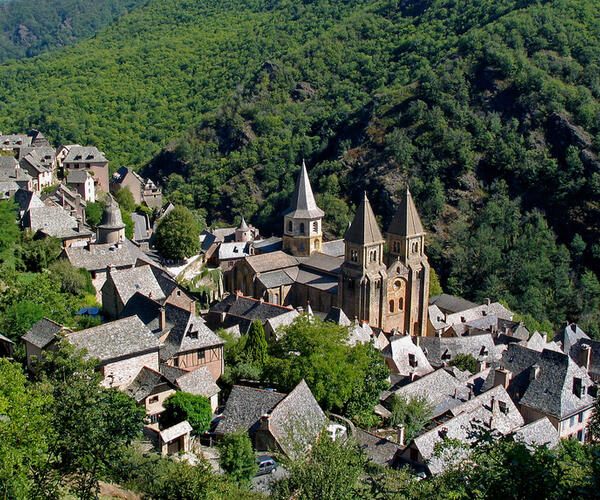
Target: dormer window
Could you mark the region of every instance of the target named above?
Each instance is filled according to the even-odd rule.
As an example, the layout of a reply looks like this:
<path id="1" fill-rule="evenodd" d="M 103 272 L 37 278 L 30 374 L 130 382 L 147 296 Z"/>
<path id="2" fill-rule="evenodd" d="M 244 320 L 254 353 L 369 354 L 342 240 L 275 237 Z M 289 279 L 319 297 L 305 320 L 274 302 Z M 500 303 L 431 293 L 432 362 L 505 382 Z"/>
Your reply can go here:
<path id="1" fill-rule="evenodd" d="M 198 332 L 196 331 L 190 331 L 188 334 L 189 338 L 193 340 L 197 340 L 198 338 Z"/>
<path id="2" fill-rule="evenodd" d="M 583 388 L 582 383 L 582 379 L 574 376 L 573 381 L 573 394 L 580 398 L 582 397 L 582 390 Z"/>
<path id="3" fill-rule="evenodd" d="M 409 366 L 414 367 L 416 367 L 418 364 L 415 354 L 409 354 L 408 357 L 409 362 Z"/>

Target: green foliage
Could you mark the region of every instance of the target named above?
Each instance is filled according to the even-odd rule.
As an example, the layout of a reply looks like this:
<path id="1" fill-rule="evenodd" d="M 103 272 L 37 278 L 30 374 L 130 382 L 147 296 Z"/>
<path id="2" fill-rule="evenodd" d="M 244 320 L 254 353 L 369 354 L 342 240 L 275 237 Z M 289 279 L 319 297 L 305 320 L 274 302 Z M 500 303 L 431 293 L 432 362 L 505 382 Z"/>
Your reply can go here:
<path id="1" fill-rule="evenodd" d="M 39 272 L 44 269 L 48 269 L 49 265 L 56 260 L 61 251 L 61 243 L 58 239 L 49 237 L 39 238 L 29 231 L 24 231 L 21 235 L 20 242 L 16 249 L 19 260 L 18 269 L 31 272 Z"/>
<path id="2" fill-rule="evenodd" d="M 166 428 L 186 420 L 189 422 L 193 429 L 195 434 L 201 434 L 209 429 L 212 418 L 212 412 L 209 399 L 205 397 L 184 392 L 178 391 L 167 398 L 163 404 L 165 411 L 161 416 L 161 424 Z"/>
<path id="3" fill-rule="evenodd" d="M 102 219 L 104 208 L 104 204 L 100 201 L 96 201 L 94 202 L 88 202 L 85 209 L 86 217 L 86 222 L 93 228 L 99 225 Z"/>
<path id="4" fill-rule="evenodd" d="M 477 359 L 469 354 L 458 354 L 449 364 L 463 371 L 468 371 L 474 375 L 477 371 Z"/>
<path id="5" fill-rule="evenodd" d="M 257 472 L 258 468 L 250 439 L 247 433 L 242 432 L 225 435 L 219 445 L 221 466 L 231 479 L 242 486 L 248 486 L 250 482 Z"/>
<path id="6" fill-rule="evenodd" d="M 364 474 L 365 458 L 363 450 L 358 446 L 350 441 L 344 442 L 340 440 L 332 441 L 322 436 L 317 443 L 311 450 L 307 458 L 285 464 L 290 475 L 275 484 L 274 498 L 283 499 L 294 498 L 300 500 L 311 500 L 317 498 L 325 500 L 349 500 L 357 498 L 369 498 L 359 495 L 364 490 L 360 477 Z"/>
<path id="7" fill-rule="evenodd" d="M 180 206 L 174 209 L 163 218 L 159 224 L 154 237 L 154 244 L 158 250 L 164 257 L 175 260 L 180 260 L 193 255 L 200 249 L 199 236 L 202 229 L 190 210 L 184 207 Z"/>
<path id="8" fill-rule="evenodd" d="M 85 294 L 95 294 L 95 290 L 93 286 L 90 274 L 84 269 L 78 269 L 74 267 L 65 259 L 62 259 L 53 261 L 49 266 L 49 270 L 52 276 L 57 280 L 60 285 L 60 292 L 76 296 L 81 296 Z"/>
<path id="9" fill-rule="evenodd" d="M 444 292 L 440 283 L 439 278 L 436 272 L 433 268 L 430 268 L 430 275 L 429 292 L 430 296 L 435 296 L 440 295 Z"/>
<path id="10" fill-rule="evenodd" d="M 133 238 L 134 225 L 133 218 L 132 218 L 130 213 L 126 211 L 123 207 L 120 207 L 121 214 L 123 223 L 125 224 L 125 236 L 130 239 Z"/>
<path id="11" fill-rule="evenodd" d="M 93 2 L 87 2 L 80 0 L 43 0 L 37 3 L 35 8 L 25 0 L 1 0 L 0 5 L 0 63 L 12 58 L 30 57 L 45 51 L 62 47 L 91 36 L 101 28 L 108 25 L 120 16 L 142 2 L 138 0 L 101 0 Z"/>
<path id="12" fill-rule="evenodd" d="M 28 382 L 19 365 L 2 358 L 0 362 L 0 439 L 0 497 L 11 499 L 33 497 L 40 493 L 34 481 L 33 472 L 42 468 L 48 458 L 48 443 L 51 415 L 48 410 L 52 402 L 51 395 L 38 391 Z M 50 496 L 53 491 L 49 489 L 44 492 Z"/>
<path id="13" fill-rule="evenodd" d="M 4 266 L 8 264 L 10 267 L 14 267 L 14 247 L 19 238 L 20 234 L 19 227 L 17 223 L 17 209 L 15 204 L 8 200 L 0 200 L 0 264 Z"/>
<path id="14" fill-rule="evenodd" d="M 124 186 L 116 192 L 115 198 L 121 209 L 125 210 L 128 214 L 132 212 L 136 209 L 136 206 L 132 192 L 128 186 Z"/>
<path id="15" fill-rule="evenodd" d="M 288 391 L 292 390 L 303 378 L 323 409 L 341 412 L 351 417 L 364 412 L 371 412 L 378 401 L 379 394 L 386 386 L 386 379 L 389 373 L 383 360 L 371 344 L 364 345 L 348 346 L 345 342 L 348 336 L 347 328 L 304 315 L 298 318 L 281 332 L 281 338 L 269 347 L 269 359 L 265 367 L 264 377 Z"/>
<path id="16" fill-rule="evenodd" d="M 412 398 L 408 400 L 394 394 L 389 405 L 389 409 L 392 414 L 387 424 L 395 428 L 401 424 L 405 426 L 405 443 L 408 443 L 422 431 L 425 425 L 431 417 L 432 410 L 426 400 L 418 398 Z"/>
<path id="17" fill-rule="evenodd" d="M 254 320 L 249 329 L 245 343 L 245 351 L 248 361 L 259 367 L 263 367 L 268 359 L 268 355 L 267 351 L 268 347 L 266 342 L 264 328 L 260 320 Z"/>

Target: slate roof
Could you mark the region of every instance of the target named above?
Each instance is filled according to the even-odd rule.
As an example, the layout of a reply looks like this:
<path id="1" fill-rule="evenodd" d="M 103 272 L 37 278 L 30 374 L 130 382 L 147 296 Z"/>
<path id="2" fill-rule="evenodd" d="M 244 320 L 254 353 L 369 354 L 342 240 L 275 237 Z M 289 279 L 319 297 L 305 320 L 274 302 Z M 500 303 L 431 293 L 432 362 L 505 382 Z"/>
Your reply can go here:
<path id="1" fill-rule="evenodd" d="M 83 268 L 89 271 L 93 271 L 104 270 L 110 266 L 117 267 L 127 267 L 134 266 L 139 260 L 155 266 L 159 265 L 154 261 L 130 240 L 125 239 L 120 246 L 109 244 L 92 244 L 87 247 L 71 247 L 64 250 L 65 255 L 74 267 Z"/>
<path id="2" fill-rule="evenodd" d="M 397 396 L 409 399 L 417 398 L 426 400 L 432 408 L 435 408 L 450 396 L 454 395 L 457 389 L 466 387 L 464 382 L 458 379 L 445 370 L 440 368 L 416 380 L 409 384 L 399 388 L 394 391 Z"/>
<path id="3" fill-rule="evenodd" d="M 448 363 L 460 354 L 469 354 L 479 361 L 491 361 L 498 358 L 499 356 L 491 334 L 480 334 L 482 335 L 457 337 L 421 337 L 420 344 L 422 349 L 431 364 L 439 366 Z"/>
<path id="4" fill-rule="evenodd" d="M 437 305 L 433 304 L 428 307 L 428 317 L 430 322 L 432 326 L 435 331 L 442 331 L 446 329 L 450 326 L 445 320 L 445 315 Z"/>
<path id="5" fill-rule="evenodd" d="M 223 242 L 219 247 L 218 252 L 218 256 L 219 260 L 239 259 L 245 257 L 249 255 L 250 243 L 248 242 Z"/>
<path id="6" fill-rule="evenodd" d="M 344 235 L 344 242 L 353 243 L 360 245 L 385 242 L 384 240 L 369 201 L 365 192 L 351 224 Z"/>
<path id="7" fill-rule="evenodd" d="M 87 180 L 87 179 L 91 177 L 87 171 L 83 170 L 73 170 L 68 172 L 66 179 L 67 184 L 84 184 Z"/>
<path id="8" fill-rule="evenodd" d="M 261 253 L 269 253 L 282 250 L 282 238 L 273 236 L 262 240 L 256 241 L 252 243 L 253 248 Z"/>
<path id="9" fill-rule="evenodd" d="M 0 135 L 0 148 L 17 148 L 26 147 L 31 145 L 32 137 L 24 134 L 8 134 L 4 135 Z M 18 143 L 21 142 L 21 144 Z"/>
<path id="10" fill-rule="evenodd" d="M 122 166 L 112 175 L 110 181 L 111 183 L 120 184 L 125 180 L 128 175 L 132 175 L 142 184 L 144 183 L 143 179 L 132 169 L 128 167 Z"/>
<path id="11" fill-rule="evenodd" d="M 494 368 L 504 368 L 512 373 L 508 389 L 509 393 L 518 403 L 555 418 L 562 419 L 593 404 L 594 399 L 589 393 L 589 388 L 594 384 L 584 368 L 578 366 L 567 354 L 545 349 L 541 353 L 527 348 L 518 344 L 510 344 L 500 359 L 493 364 Z M 574 378 L 581 378 L 582 393 L 580 398 L 574 394 Z M 493 369 L 484 384 L 484 389 L 493 386 L 495 374 Z M 537 367 L 537 378 L 532 374 Z"/>
<path id="12" fill-rule="evenodd" d="M 151 237 L 148 233 L 150 226 L 146 215 L 141 214 L 133 212 L 131 216 L 134 223 L 133 234 L 133 240 L 138 242 L 147 240 Z"/>
<path id="13" fill-rule="evenodd" d="M 180 390 L 194 395 L 198 395 L 209 398 L 219 393 L 221 388 L 215 383 L 209 370 L 206 366 L 202 366 L 194 370 L 181 375 L 175 380 Z"/>
<path id="14" fill-rule="evenodd" d="M 294 389 L 271 410 L 268 420 L 268 428 L 284 454 L 291 458 L 296 458 L 315 442 L 321 431 L 327 425 L 327 418 L 306 383 L 303 379 Z"/>
<path id="15" fill-rule="evenodd" d="M 498 406 L 494 409 L 490 403 L 490 395 L 483 394 L 476 398 L 465 403 L 459 407 L 455 408 L 459 413 L 453 418 L 439 426 L 415 438 L 411 446 L 417 448 L 425 461 L 430 472 L 436 474 L 444 471 L 449 464 L 448 457 L 443 454 L 439 456 L 434 456 L 435 445 L 443 440 L 444 435 L 450 439 L 456 439 L 468 443 L 476 440 L 476 434 L 479 426 L 503 435 L 508 434 L 523 425 L 524 421 L 520 414 L 508 396 L 504 397 L 499 396 L 501 391 L 494 391 L 493 395 L 506 403 L 509 409 L 508 413 L 501 412 Z"/>
<path id="16" fill-rule="evenodd" d="M 383 349 L 382 355 L 392 361 L 396 372 L 404 376 L 408 376 L 411 374 L 421 377 L 426 375 L 434 371 L 420 346 L 415 345 L 410 335 L 404 336 L 395 336 L 390 338 L 390 344 Z M 409 355 L 414 357 L 413 365 L 411 365 Z"/>
<path id="17" fill-rule="evenodd" d="M 389 440 L 368 432 L 361 429 L 357 430 L 356 437 L 359 445 L 364 451 L 370 461 L 382 466 L 391 466 L 394 464 L 394 460 L 398 452 L 404 448 Z"/>
<path id="18" fill-rule="evenodd" d="M 359 343 L 365 344 L 369 343 L 372 339 L 373 331 L 369 324 L 365 321 L 360 321 L 356 320 L 352 325 L 348 327 L 348 332 L 347 345 L 354 346 Z"/>
<path id="19" fill-rule="evenodd" d="M 105 205 L 101 222 L 98 228 L 111 229 L 121 229 L 125 227 L 125 224 L 123 222 L 121 212 L 118 204 L 111 194 L 107 194 L 107 200 Z"/>
<path id="20" fill-rule="evenodd" d="M 160 438 L 164 443 L 168 443 L 186 434 L 190 433 L 193 429 L 191 425 L 187 420 L 181 422 L 159 432 Z"/>
<path id="21" fill-rule="evenodd" d="M 49 345 L 57 336 L 61 331 L 70 331 L 63 326 L 47 318 L 43 318 L 35 323 L 21 338 L 25 341 L 41 349 L 43 349 Z"/>
<path id="22" fill-rule="evenodd" d="M 169 320 L 173 325 L 160 351 L 160 357 L 161 361 L 165 361 L 180 353 L 218 346 L 225 344 L 224 340 L 213 332 L 202 318 L 195 316 L 183 309 L 167 304 L 165 307 L 165 314 Z"/>
<path id="23" fill-rule="evenodd" d="M 576 344 L 580 339 L 590 339 L 580 327 L 575 324 L 568 324 L 565 328 L 558 332 L 554 338 L 554 341 L 560 343 L 564 352 L 566 353 L 570 352 L 572 346 Z"/>
<path id="24" fill-rule="evenodd" d="M 338 283 L 338 278 L 328 273 L 312 270 L 300 268 L 296 277 L 295 281 L 302 284 L 321 290 L 331 293 L 337 293 Z"/>
<path id="25" fill-rule="evenodd" d="M 292 323 L 300 314 L 296 309 L 292 309 L 285 313 L 272 318 L 269 318 L 266 322 L 265 326 L 268 324 L 274 333 L 279 327 L 286 326 Z"/>
<path id="26" fill-rule="evenodd" d="M 109 277 L 102 288 L 107 287 L 110 279 L 114 283 L 115 289 L 123 304 L 126 304 L 133 295 L 138 292 L 144 295 L 149 296 L 158 302 L 166 298 L 149 265 L 141 266 L 118 270 L 113 269 L 109 271 Z"/>
<path id="27" fill-rule="evenodd" d="M 338 307 L 332 307 L 326 317 L 325 316 L 325 321 L 330 321 L 341 326 L 350 326 L 352 323 L 342 309 Z"/>
<path id="28" fill-rule="evenodd" d="M 156 387 L 162 384 L 167 384 L 171 390 L 176 390 L 176 387 L 162 374 L 145 366 L 139 372 L 131 383 L 124 390 L 124 392 L 138 403 L 142 402 L 146 398 L 151 395 Z"/>
<path id="29" fill-rule="evenodd" d="M 325 254 L 335 257 L 343 257 L 345 253 L 345 247 L 343 238 L 336 240 L 328 241 L 322 243 L 321 251 Z"/>
<path id="30" fill-rule="evenodd" d="M 258 319 L 264 323 L 267 320 L 289 312 L 293 308 L 268 303 L 255 299 L 234 294 L 231 294 L 210 308 L 210 313 L 226 313 L 231 316 L 253 320 Z"/>
<path id="31" fill-rule="evenodd" d="M 14 170 L 19 164 L 19 163 L 14 156 L 8 156 L 0 155 L 0 169 L 5 169 L 7 170 L 12 169 Z"/>
<path id="32" fill-rule="evenodd" d="M 317 252 L 305 257 L 298 257 L 297 259 L 302 268 L 309 270 L 323 271 L 332 274 L 339 274 L 343 259 L 338 257 L 331 256 L 324 253 Z"/>
<path id="33" fill-rule="evenodd" d="M 519 441 L 531 446 L 540 446 L 545 445 L 553 449 L 560 441 L 559 435 L 556 429 L 548 419 L 545 417 L 525 425 L 513 433 L 512 436 L 515 441 Z"/>
<path id="34" fill-rule="evenodd" d="M 42 200 L 38 197 L 36 193 L 23 189 L 19 189 L 15 192 L 14 199 L 15 197 L 15 202 L 19 207 L 20 212 L 25 212 L 32 208 L 45 206 Z"/>
<path id="35" fill-rule="evenodd" d="M 553 350 L 558 352 L 562 352 L 561 345 L 555 342 L 548 342 L 539 332 L 535 331 L 528 340 L 522 341 L 520 344 L 530 349 L 540 352 L 546 349 Z"/>
<path id="36" fill-rule="evenodd" d="M 44 206 L 42 207 L 32 207 L 26 214 L 23 219 L 23 225 L 35 232 L 39 231 L 46 235 L 63 239 L 77 237 L 77 236 L 88 237 L 92 235 L 92 231 L 84 227 L 79 228 L 79 224 L 76 218 L 67 213 L 62 207 L 52 206 Z"/>
<path id="37" fill-rule="evenodd" d="M 473 308 L 478 305 L 460 297 L 454 296 L 447 294 L 443 294 L 435 296 L 429 298 L 429 305 L 436 305 L 441 310 L 445 313 L 454 313 Z"/>
<path id="38" fill-rule="evenodd" d="M 262 273 L 258 275 L 257 279 L 264 287 L 268 289 L 288 285 L 292 285 L 295 281 L 283 270 L 274 270 L 276 271 Z"/>
<path id="39" fill-rule="evenodd" d="M 451 325 L 470 322 L 485 316 L 496 316 L 501 319 L 506 320 L 512 320 L 514 315 L 511 311 L 506 308 L 501 304 L 497 302 L 491 302 L 493 303 L 479 305 L 459 312 L 446 314 L 445 321 Z"/>
<path id="40" fill-rule="evenodd" d="M 600 342 L 595 340 L 581 338 L 572 346 L 569 354 L 576 363 L 580 364 L 580 354 L 583 346 L 587 346 L 591 349 L 589 373 L 596 378 L 600 378 Z"/>
<path id="41" fill-rule="evenodd" d="M 27 169 L 32 168 L 38 175 L 52 170 L 50 165 L 47 165 L 44 161 L 38 154 L 35 150 L 33 150 L 20 158 L 19 163 L 23 169 Z"/>
<path id="42" fill-rule="evenodd" d="M 420 236 L 425 234 L 425 231 L 423 227 L 411 194 L 408 187 L 407 187 L 404 195 L 393 218 L 388 229 L 388 233 L 401 236 Z"/>
<path id="43" fill-rule="evenodd" d="M 96 358 L 103 362 L 122 357 L 128 357 L 140 353 L 154 350 L 158 351 L 160 344 L 156 338 L 137 316 L 131 316 L 67 335 L 68 340 L 79 348 L 86 348 L 88 358 Z"/>
<path id="44" fill-rule="evenodd" d="M 62 163 L 95 163 L 108 162 L 103 152 L 101 152 L 94 146 L 86 146 L 72 145 Z"/>
<path id="45" fill-rule="evenodd" d="M 258 425 L 260 417 L 274 408 L 287 395 L 277 392 L 235 385 L 232 389 L 225 406 L 222 416 L 215 429 L 215 434 L 222 435 L 236 432 L 240 430 L 253 432 Z"/>
<path id="46" fill-rule="evenodd" d="M 290 206 L 283 214 L 295 218 L 306 219 L 319 218 L 324 216 L 324 212 L 317 206 L 313 193 L 304 161 L 303 161 L 299 176 L 298 176 Z"/>
<path id="47" fill-rule="evenodd" d="M 0 156 L 0 181 L 4 182 L 8 182 L 12 181 L 17 182 L 26 182 L 31 181 L 32 177 L 28 174 L 26 170 L 22 168 L 15 168 L 19 165 L 14 158 L 10 157 Z"/>
<path id="48" fill-rule="evenodd" d="M 277 251 L 258 255 L 249 256 L 245 259 L 248 264 L 256 273 L 260 273 L 280 269 L 297 266 L 299 262 L 296 258 L 281 251 Z"/>

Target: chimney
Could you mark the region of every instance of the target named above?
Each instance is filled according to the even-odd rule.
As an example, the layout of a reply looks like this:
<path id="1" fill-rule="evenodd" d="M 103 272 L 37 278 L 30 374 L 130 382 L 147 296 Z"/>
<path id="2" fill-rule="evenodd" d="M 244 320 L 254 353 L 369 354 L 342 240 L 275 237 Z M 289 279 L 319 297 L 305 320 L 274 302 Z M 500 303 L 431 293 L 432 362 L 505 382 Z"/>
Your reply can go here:
<path id="1" fill-rule="evenodd" d="M 405 425 L 403 424 L 399 424 L 398 427 L 398 432 L 397 441 L 399 446 L 405 446 L 404 442 L 405 432 Z"/>
<path id="2" fill-rule="evenodd" d="M 541 335 L 544 342 L 545 342 L 549 341 L 547 340 L 548 336 L 547 332 L 542 332 Z"/>
<path id="3" fill-rule="evenodd" d="M 416 346 L 419 347 L 420 347 L 420 338 L 421 338 L 420 336 L 416 336 Z"/>
<path id="4" fill-rule="evenodd" d="M 488 306 L 492 303 L 491 302 L 490 298 L 485 298 L 484 301 L 485 305 L 489 305 Z"/>
<path id="5" fill-rule="evenodd" d="M 510 383 L 512 376 L 512 372 L 501 367 L 495 369 L 494 380 L 494 387 L 500 385 L 507 389 Z"/>
<path id="6" fill-rule="evenodd" d="M 496 397 L 492 396 L 490 401 L 491 411 L 494 413 L 499 411 L 499 403 Z"/>
<path id="7" fill-rule="evenodd" d="M 448 431 L 447 427 L 442 427 L 438 432 L 439 437 L 443 438 L 442 439 L 446 438 Z"/>
<path id="8" fill-rule="evenodd" d="M 474 396 L 474 390 L 472 386 L 470 388 L 469 386 L 468 400 L 471 400 Z"/>
<path id="9" fill-rule="evenodd" d="M 537 364 L 535 364 L 530 367 L 530 381 L 536 380 L 539 376 L 540 372 L 540 366 Z"/>
<path id="10" fill-rule="evenodd" d="M 162 306 L 159 309 L 159 328 L 162 332 L 165 329 L 166 325 L 166 319 L 165 308 L 166 307 Z"/>
<path id="11" fill-rule="evenodd" d="M 587 344 L 582 344 L 579 352 L 578 359 L 579 365 L 589 371 L 590 367 L 591 359 L 591 346 Z"/>
<path id="12" fill-rule="evenodd" d="M 190 303 L 190 312 L 192 315 L 196 315 L 196 301 L 194 300 L 193 299 Z"/>
<path id="13" fill-rule="evenodd" d="M 487 362 L 483 360 L 477 362 L 476 369 L 477 373 L 478 373 L 486 369 L 487 367 Z"/>

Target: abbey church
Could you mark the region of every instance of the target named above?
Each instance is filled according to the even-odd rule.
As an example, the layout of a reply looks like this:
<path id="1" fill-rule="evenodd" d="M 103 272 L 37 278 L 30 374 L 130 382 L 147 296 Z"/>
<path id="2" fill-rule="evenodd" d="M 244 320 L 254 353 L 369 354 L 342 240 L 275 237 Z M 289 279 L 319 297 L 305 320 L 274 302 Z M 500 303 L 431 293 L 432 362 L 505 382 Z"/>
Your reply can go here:
<path id="1" fill-rule="evenodd" d="M 312 310 L 327 313 L 333 307 L 340 307 L 348 317 L 368 322 L 370 326 L 389 332 L 394 331 L 422 336 L 426 335 L 430 269 L 425 252 L 425 233 L 411 195 L 407 188 L 384 239 L 366 194 L 362 198 L 352 222 L 341 241 L 323 242 L 322 221 L 324 213 L 316 204 L 306 168 L 303 163 L 295 188 L 289 209 L 283 215 L 283 233 L 282 250 L 248 256 L 237 262 L 233 271 L 232 286 L 246 295 L 275 304 L 307 307 L 310 303 Z"/>

